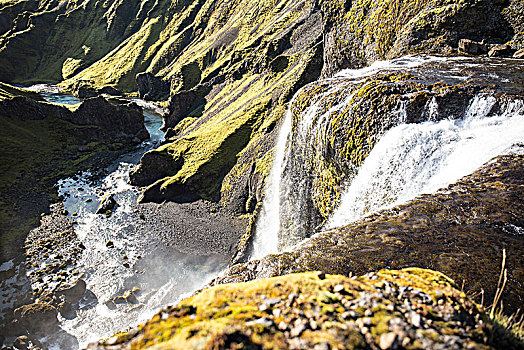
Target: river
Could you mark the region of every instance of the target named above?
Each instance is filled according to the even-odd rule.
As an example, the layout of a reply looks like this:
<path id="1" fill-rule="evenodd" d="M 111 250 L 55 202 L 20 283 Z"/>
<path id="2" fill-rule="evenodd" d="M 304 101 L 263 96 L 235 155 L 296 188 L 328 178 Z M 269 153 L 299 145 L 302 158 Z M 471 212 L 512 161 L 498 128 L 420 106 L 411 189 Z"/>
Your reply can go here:
<path id="1" fill-rule="evenodd" d="M 203 256 L 182 253 L 171 248 L 155 233 L 155 228 L 148 225 L 137 203 L 141 188 L 129 185 L 129 174 L 144 153 L 157 147 L 165 140 L 161 129 L 162 123 L 162 107 L 137 99 L 132 99 L 143 108 L 145 123 L 151 138 L 143 142 L 133 151 L 123 155 L 102 172 L 102 176 L 84 172 L 73 177 L 60 180 L 57 185 L 59 194 L 63 197 L 64 208 L 75 225 L 75 232 L 86 248 L 76 266 L 81 278 L 87 283 L 87 290 L 73 317 L 59 317 L 61 331 L 41 339 L 42 344 L 52 349 L 63 349 L 73 347 L 83 348 L 89 343 L 137 325 L 148 319 L 162 307 L 174 303 L 183 296 L 199 288 L 226 267 L 227 261 L 223 257 Z M 72 96 L 61 94 L 53 87 L 41 85 L 30 88 L 39 91 L 50 103 L 75 104 L 82 101 Z M 110 216 L 94 214 L 104 195 L 113 195 L 117 203 Z M 134 294 L 127 302 L 111 301 L 130 292 Z M 33 288 L 40 287 L 33 283 Z"/>

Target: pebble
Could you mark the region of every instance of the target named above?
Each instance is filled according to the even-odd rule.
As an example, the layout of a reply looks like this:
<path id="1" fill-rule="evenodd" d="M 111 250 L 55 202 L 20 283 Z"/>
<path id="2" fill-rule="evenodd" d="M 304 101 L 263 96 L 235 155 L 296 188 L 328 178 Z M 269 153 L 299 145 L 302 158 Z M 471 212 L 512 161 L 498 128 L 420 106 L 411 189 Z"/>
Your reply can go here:
<path id="1" fill-rule="evenodd" d="M 379 345 L 380 349 L 384 350 L 391 349 L 393 348 L 398 337 L 397 334 L 396 334 L 392 332 L 388 332 L 390 333 L 385 333 L 380 336 L 379 341 Z"/>
<path id="2" fill-rule="evenodd" d="M 419 328 L 421 325 L 421 316 L 417 313 L 413 311 L 411 311 L 410 316 L 411 324 L 415 327 Z"/>
<path id="3" fill-rule="evenodd" d="M 334 288 L 334 292 L 337 293 L 343 293 L 341 292 L 345 291 L 345 287 L 344 286 L 339 284 L 340 285 L 336 285 Z"/>

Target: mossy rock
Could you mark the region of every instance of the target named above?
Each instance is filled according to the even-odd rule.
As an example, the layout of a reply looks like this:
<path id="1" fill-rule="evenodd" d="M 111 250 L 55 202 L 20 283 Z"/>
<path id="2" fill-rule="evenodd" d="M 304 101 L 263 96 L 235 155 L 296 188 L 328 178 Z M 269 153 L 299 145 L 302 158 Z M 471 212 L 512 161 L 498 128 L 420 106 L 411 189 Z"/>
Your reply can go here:
<path id="1" fill-rule="evenodd" d="M 352 349 L 401 346 L 408 349 L 423 349 L 445 347 L 453 344 L 460 347 L 491 348 L 503 345 L 516 349 L 520 344 L 508 334 L 495 333 L 482 309 L 457 288 L 453 281 L 442 274 L 434 271 L 415 268 L 401 270 L 384 270 L 356 278 L 313 272 L 294 274 L 244 283 L 217 286 L 203 291 L 196 295 L 160 312 L 149 321 L 136 329 L 90 345 L 88 349 L 146 349 L 168 348 L 173 349 L 216 349 L 249 348 L 257 349 L 326 348 Z"/>

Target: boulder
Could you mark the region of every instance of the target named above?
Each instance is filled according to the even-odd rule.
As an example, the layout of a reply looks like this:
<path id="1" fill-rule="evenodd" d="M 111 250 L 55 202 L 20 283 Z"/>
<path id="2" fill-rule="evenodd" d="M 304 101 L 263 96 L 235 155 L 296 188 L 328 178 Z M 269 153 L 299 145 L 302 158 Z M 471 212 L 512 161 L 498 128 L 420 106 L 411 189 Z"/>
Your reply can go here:
<path id="1" fill-rule="evenodd" d="M 113 96 L 119 96 L 123 94 L 118 90 L 115 88 L 111 86 L 106 86 L 97 90 L 97 93 L 100 94 L 105 94 Z"/>
<path id="2" fill-rule="evenodd" d="M 488 52 L 488 48 L 486 44 L 483 43 L 485 42 L 478 42 L 468 39 L 460 39 L 459 42 L 458 46 L 459 52 L 467 53 L 468 54 L 477 55 L 484 54 Z"/>
<path id="3" fill-rule="evenodd" d="M 502 44 L 504 45 L 495 45 L 490 48 L 489 53 L 488 52 L 489 57 L 510 57 L 514 54 L 515 50 L 511 48 L 512 47 L 506 44 Z"/>
<path id="4" fill-rule="evenodd" d="M 32 304 L 24 305 L 14 310 L 14 317 L 20 327 L 29 331 L 44 332 L 51 331 L 58 328 L 59 322 L 57 317 L 58 313 L 57 309 L 52 305 L 45 303 L 34 303 Z"/>
<path id="5" fill-rule="evenodd" d="M 82 298 L 86 291 L 86 283 L 83 279 L 79 279 L 74 282 L 60 286 L 54 293 L 58 296 L 64 296 L 66 302 L 72 304 L 76 303 Z"/>
<path id="6" fill-rule="evenodd" d="M 112 194 L 104 196 L 99 206 L 96 211 L 96 214 L 104 214 L 108 211 L 113 209 L 116 205 L 117 203 Z"/>

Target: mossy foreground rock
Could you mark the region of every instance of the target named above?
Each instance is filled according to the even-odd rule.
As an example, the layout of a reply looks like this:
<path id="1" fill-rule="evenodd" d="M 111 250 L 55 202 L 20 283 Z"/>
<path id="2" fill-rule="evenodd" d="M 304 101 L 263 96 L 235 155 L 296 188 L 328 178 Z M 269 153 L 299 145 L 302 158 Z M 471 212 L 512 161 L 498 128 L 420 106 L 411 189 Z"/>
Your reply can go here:
<path id="1" fill-rule="evenodd" d="M 403 348 L 407 349 L 468 348 L 486 349 L 496 347 L 517 348 L 518 344 L 502 333 L 497 333 L 481 309 L 462 292 L 457 289 L 452 280 L 440 273 L 429 270 L 411 268 L 399 271 L 385 270 L 356 278 L 312 272 L 285 276 L 244 283 L 213 287 L 160 312 L 150 321 L 134 330 L 91 345 L 89 349 L 332 349 L 384 349 Z"/>

